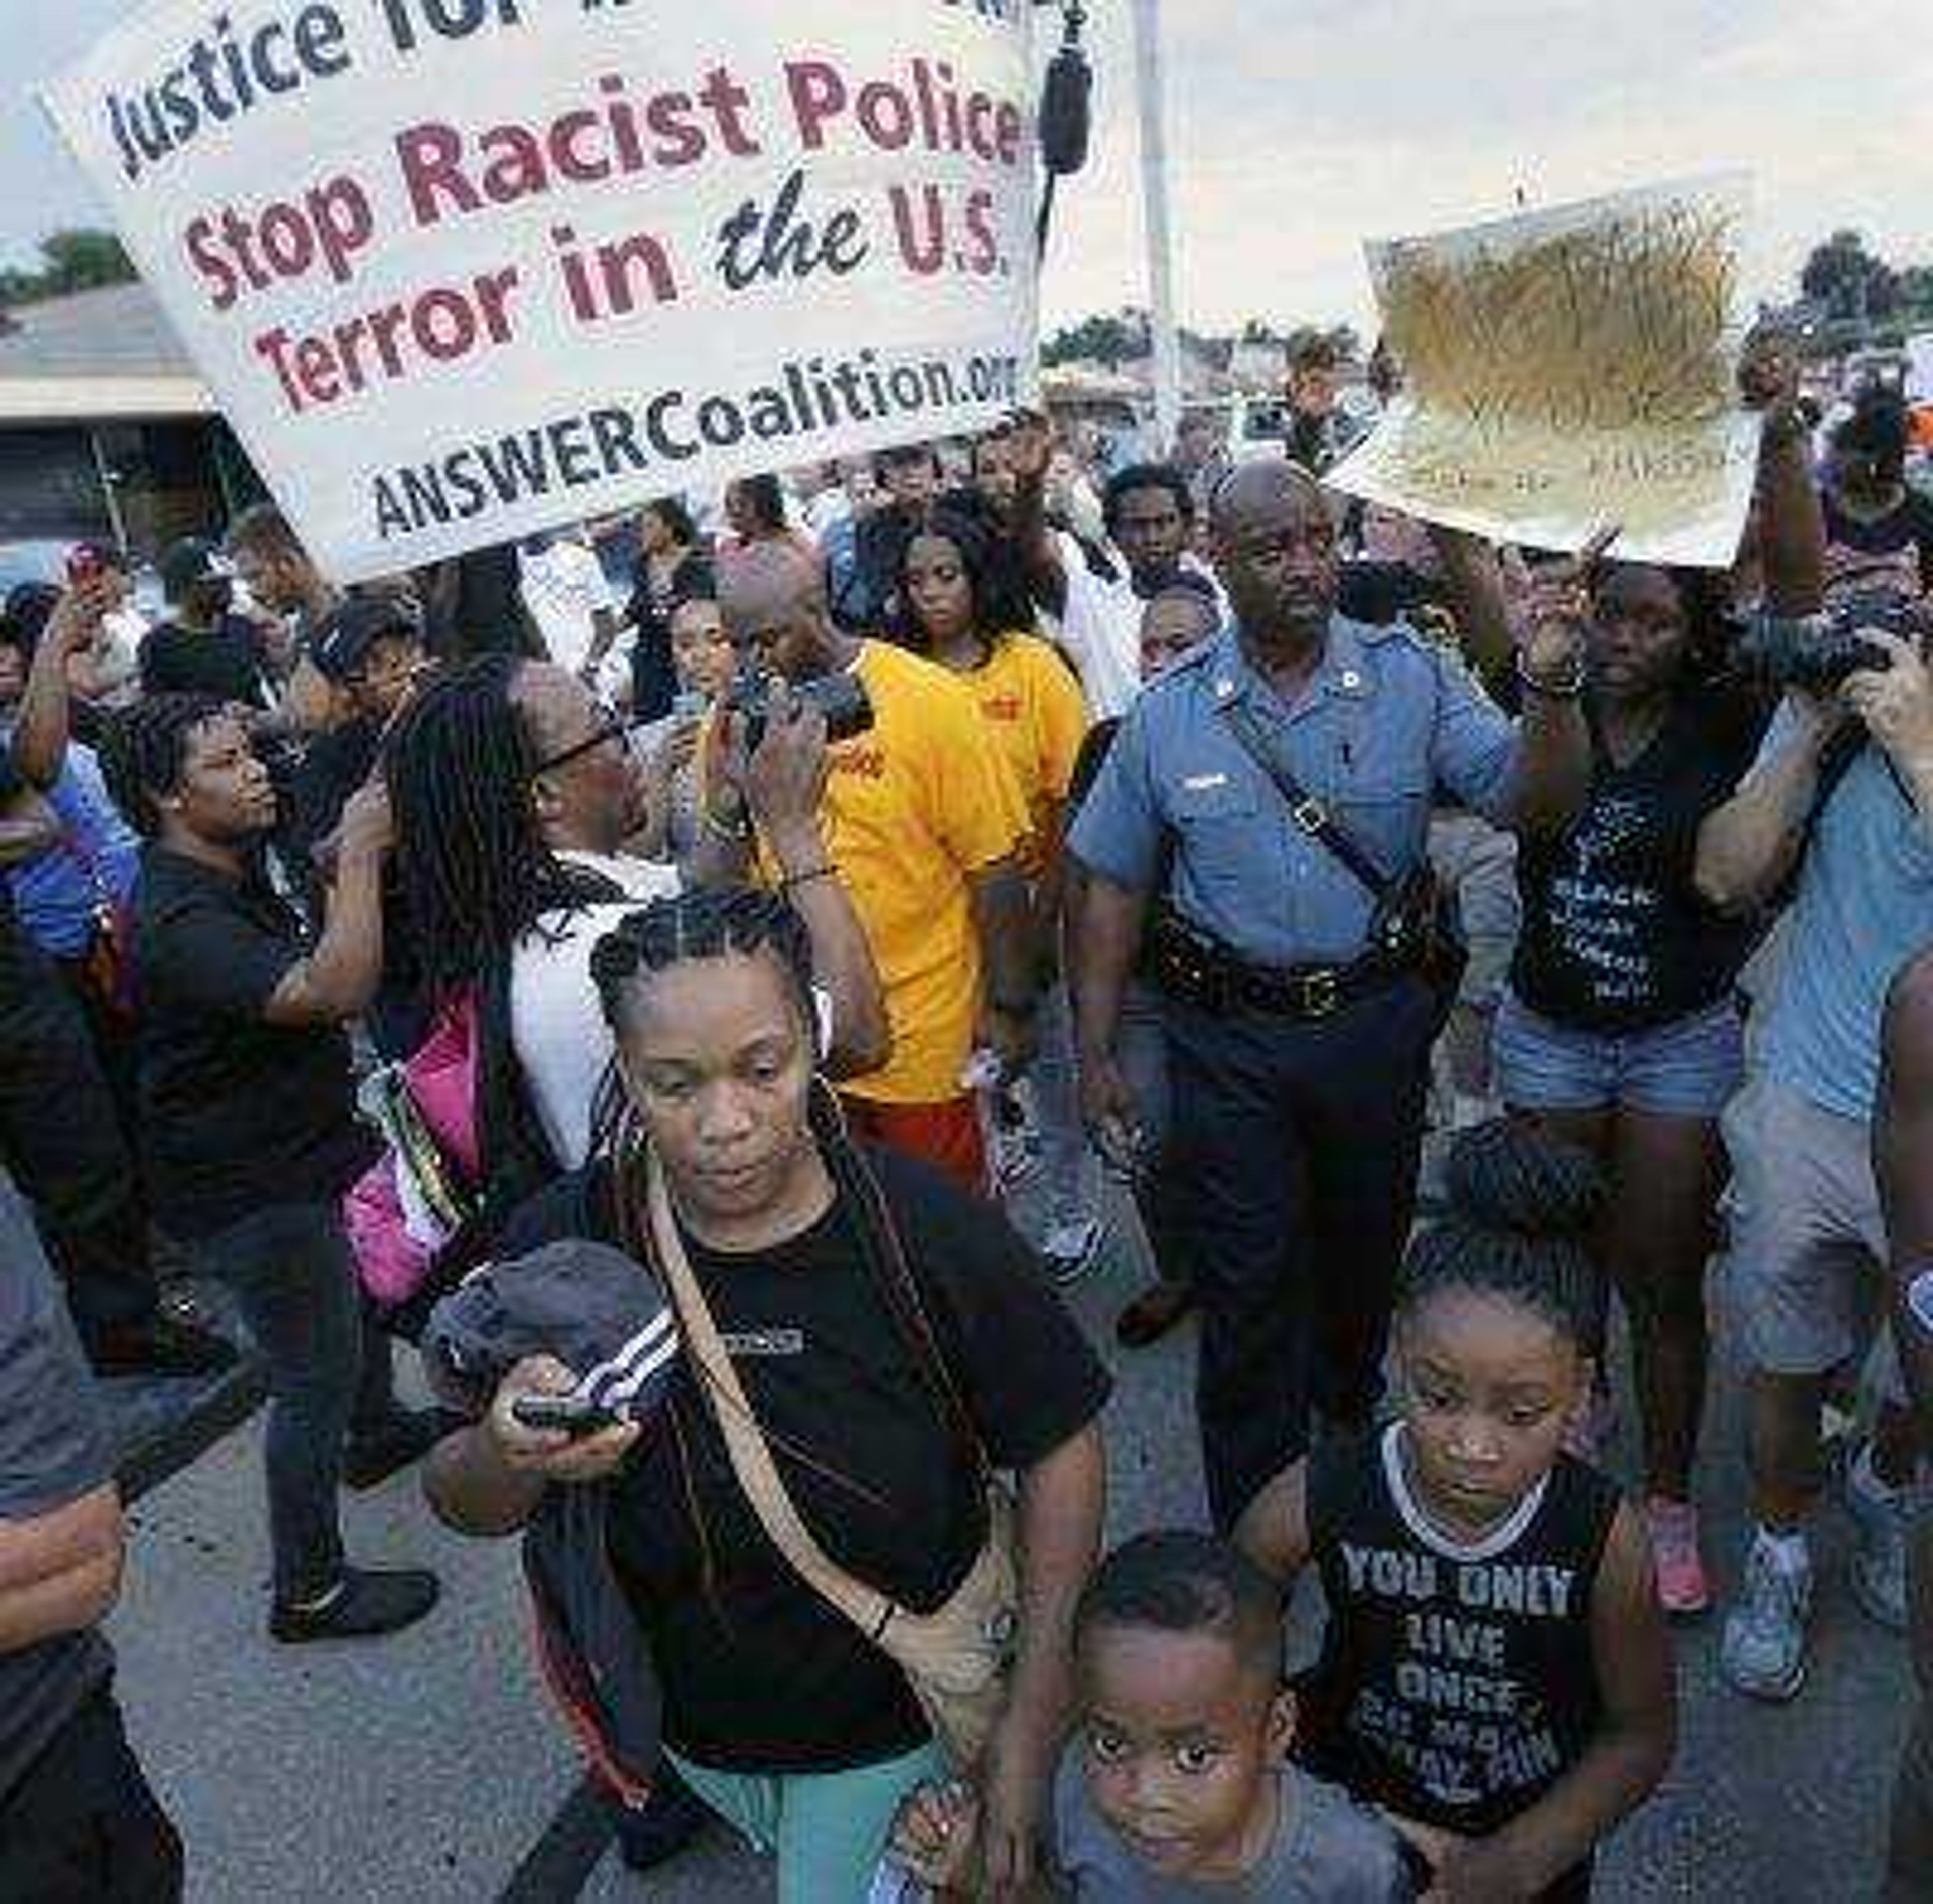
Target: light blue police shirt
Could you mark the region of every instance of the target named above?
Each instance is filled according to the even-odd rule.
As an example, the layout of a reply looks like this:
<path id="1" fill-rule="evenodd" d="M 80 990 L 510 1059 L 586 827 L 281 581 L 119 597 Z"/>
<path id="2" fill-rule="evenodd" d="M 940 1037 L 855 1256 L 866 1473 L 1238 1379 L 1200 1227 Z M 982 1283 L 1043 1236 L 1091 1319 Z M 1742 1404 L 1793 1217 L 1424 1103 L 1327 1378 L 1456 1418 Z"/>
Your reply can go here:
<path id="1" fill-rule="evenodd" d="M 1158 880 L 1165 836 L 1174 843 L 1169 895 L 1182 916 L 1253 962 L 1276 966 L 1347 961 L 1365 951 L 1373 901 L 1330 853 L 1296 826 L 1278 791 L 1244 751 L 1219 710 L 1225 702 L 1246 700 L 1295 777 L 1387 873 L 1399 877 L 1422 862 L 1431 808 L 1439 792 L 1500 823 L 1508 823 L 1518 753 L 1514 726 L 1457 663 L 1402 624 L 1376 628 L 1338 616 L 1332 621 L 1322 662 L 1291 709 L 1248 662 L 1232 628 L 1162 675 L 1135 702 L 1071 833 L 1071 850 L 1091 871 L 1123 886 L 1151 891 Z"/>

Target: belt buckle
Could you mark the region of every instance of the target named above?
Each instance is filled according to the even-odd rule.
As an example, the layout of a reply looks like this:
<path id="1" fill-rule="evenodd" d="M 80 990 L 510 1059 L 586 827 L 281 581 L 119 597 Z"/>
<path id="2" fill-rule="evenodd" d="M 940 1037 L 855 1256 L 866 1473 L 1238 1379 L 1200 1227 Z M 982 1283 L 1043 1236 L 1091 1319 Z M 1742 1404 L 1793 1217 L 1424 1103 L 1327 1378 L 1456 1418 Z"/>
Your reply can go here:
<path id="1" fill-rule="evenodd" d="M 1341 1003 L 1340 982 L 1337 974 L 1333 969 L 1327 969 L 1303 975 L 1297 982 L 1299 1006 L 1303 1016 L 1314 1019 L 1324 1018 L 1333 1014 Z"/>

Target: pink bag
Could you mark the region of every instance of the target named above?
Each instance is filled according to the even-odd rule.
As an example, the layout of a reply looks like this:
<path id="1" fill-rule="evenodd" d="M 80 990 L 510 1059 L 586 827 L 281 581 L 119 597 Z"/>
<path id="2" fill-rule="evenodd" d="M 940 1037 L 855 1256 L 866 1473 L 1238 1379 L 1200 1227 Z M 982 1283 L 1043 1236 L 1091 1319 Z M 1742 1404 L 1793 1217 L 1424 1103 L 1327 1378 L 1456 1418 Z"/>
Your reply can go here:
<path id="1" fill-rule="evenodd" d="M 345 1193 L 343 1217 L 361 1283 L 380 1305 L 395 1307 L 416 1296 L 430 1279 L 439 1255 L 477 1212 L 482 1166 L 478 1117 L 479 1037 L 474 997 L 466 991 L 444 1005 L 425 1042 L 402 1065 L 383 1067 L 364 1084 L 360 1105 L 388 1141 L 385 1153 Z"/>

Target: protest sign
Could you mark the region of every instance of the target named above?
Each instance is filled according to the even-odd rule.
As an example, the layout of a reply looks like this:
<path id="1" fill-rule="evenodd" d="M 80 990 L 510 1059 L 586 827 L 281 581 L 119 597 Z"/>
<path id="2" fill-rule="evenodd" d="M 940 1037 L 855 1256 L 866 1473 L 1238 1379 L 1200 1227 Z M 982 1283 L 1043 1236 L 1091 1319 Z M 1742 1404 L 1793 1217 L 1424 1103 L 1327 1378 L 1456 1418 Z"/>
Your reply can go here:
<path id="1" fill-rule="evenodd" d="M 46 103 L 245 447 L 326 571 L 353 581 L 726 477 L 982 426 L 1031 391 L 1036 319 L 1031 203 L 1035 166 L 1028 0 L 154 0 L 47 89 Z"/>
<path id="2" fill-rule="evenodd" d="M 1422 237 L 1371 244 L 1366 249 L 1384 332 L 1407 383 L 1370 438 L 1326 480 L 1348 494 L 1496 540 L 1574 552 L 1601 526 L 1622 525 L 1616 553 L 1635 559 L 1721 567 L 1733 561 L 1750 499 L 1756 459 L 1757 420 L 1739 409 L 1733 379 L 1745 329 L 1739 257 L 1746 209 L 1742 182 L 1659 187 Z"/>

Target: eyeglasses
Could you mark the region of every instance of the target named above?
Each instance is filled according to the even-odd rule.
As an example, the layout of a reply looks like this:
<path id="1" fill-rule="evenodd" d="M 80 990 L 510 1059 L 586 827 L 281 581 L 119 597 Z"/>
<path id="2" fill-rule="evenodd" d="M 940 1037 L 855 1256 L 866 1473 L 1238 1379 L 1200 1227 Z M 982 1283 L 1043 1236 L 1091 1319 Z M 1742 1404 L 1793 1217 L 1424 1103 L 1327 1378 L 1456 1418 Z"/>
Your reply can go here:
<path id="1" fill-rule="evenodd" d="M 607 710 L 607 718 L 589 736 L 567 748 L 539 761 L 531 769 L 531 778 L 555 771 L 601 747 L 614 739 L 620 741 L 628 752 L 634 752 L 632 736 L 654 723 L 651 717 L 636 714 L 624 715 Z"/>

